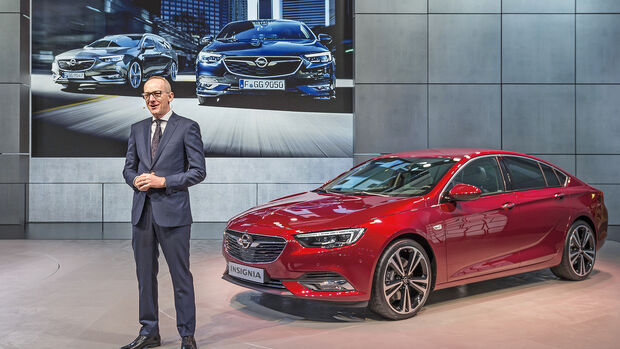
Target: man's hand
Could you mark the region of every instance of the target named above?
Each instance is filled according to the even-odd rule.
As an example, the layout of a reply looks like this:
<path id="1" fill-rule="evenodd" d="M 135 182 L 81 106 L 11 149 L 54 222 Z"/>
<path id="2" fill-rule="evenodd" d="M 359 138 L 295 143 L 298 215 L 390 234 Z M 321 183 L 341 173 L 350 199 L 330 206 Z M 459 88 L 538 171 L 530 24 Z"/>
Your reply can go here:
<path id="1" fill-rule="evenodd" d="M 142 191 L 146 191 L 152 188 L 165 188 L 165 178 L 156 176 L 154 172 L 151 173 L 145 173 L 135 178 L 134 185 L 138 190 Z"/>

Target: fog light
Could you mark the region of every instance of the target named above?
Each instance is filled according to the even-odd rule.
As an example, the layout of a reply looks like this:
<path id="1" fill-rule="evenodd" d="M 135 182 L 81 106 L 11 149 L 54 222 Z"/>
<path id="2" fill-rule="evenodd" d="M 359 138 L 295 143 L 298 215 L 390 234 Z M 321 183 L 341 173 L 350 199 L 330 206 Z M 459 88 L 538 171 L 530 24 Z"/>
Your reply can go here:
<path id="1" fill-rule="evenodd" d="M 110 75 L 106 76 L 106 78 L 111 79 L 117 79 L 121 78 L 121 75 L 119 74 L 112 74 L 114 75 Z"/>
<path id="2" fill-rule="evenodd" d="M 332 86 L 330 84 L 327 84 L 323 85 L 317 85 L 309 86 L 319 91 L 328 91 L 332 89 Z"/>
<path id="3" fill-rule="evenodd" d="M 300 282 L 303 286 L 314 291 L 324 292 L 335 291 L 355 291 L 354 287 L 347 281 L 343 279 L 338 280 L 334 280 L 312 281 L 308 281 Z"/>

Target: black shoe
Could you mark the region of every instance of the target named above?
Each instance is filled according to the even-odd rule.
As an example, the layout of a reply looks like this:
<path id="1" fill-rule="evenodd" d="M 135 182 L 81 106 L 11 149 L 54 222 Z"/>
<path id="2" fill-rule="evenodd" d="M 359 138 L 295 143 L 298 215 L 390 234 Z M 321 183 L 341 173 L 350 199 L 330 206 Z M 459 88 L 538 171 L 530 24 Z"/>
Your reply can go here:
<path id="1" fill-rule="evenodd" d="M 182 344 L 181 349 L 197 349 L 197 346 L 195 341 L 194 336 L 186 336 L 182 337 Z"/>
<path id="2" fill-rule="evenodd" d="M 151 337 L 140 335 L 132 342 L 125 346 L 121 347 L 121 349 L 135 349 L 150 348 L 157 347 L 161 345 L 161 339 L 159 334 Z"/>

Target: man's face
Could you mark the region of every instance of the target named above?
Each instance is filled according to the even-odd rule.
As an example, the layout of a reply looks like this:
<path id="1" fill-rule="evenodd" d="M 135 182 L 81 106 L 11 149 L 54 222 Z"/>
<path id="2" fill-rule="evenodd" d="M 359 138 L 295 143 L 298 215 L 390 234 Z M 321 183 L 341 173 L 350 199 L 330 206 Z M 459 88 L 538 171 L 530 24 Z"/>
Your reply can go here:
<path id="1" fill-rule="evenodd" d="M 160 118 L 166 114 L 170 109 L 170 102 L 174 99 L 174 94 L 171 92 L 167 92 L 171 88 L 163 81 L 156 78 L 145 83 L 144 88 L 145 101 L 149 110 L 155 118 Z"/>

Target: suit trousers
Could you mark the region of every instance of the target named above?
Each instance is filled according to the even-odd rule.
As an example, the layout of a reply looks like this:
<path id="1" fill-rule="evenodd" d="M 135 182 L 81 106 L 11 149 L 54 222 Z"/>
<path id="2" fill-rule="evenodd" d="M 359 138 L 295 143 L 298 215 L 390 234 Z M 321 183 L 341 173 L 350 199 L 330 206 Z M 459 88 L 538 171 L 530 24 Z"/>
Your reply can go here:
<path id="1" fill-rule="evenodd" d="M 132 244 L 134 252 L 139 291 L 139 319 L 141 326 L 140 335 L 153 336 L 159 333 L 158 320 L 158 287 L 157 278 L 158 270 L 159 244 L 167 262 L 172 280 L 174 292 L 177 326 L 178 331 L 181 337 L 194 335 L 196 322 L 195 309 L 195 300 L 193 278 L 189 268 L 189 245 L 191 225 L 175 227 L 163 227 L 156 224 L 149 198 L 147 197 L 141 218 L 137 224 L 132 227 Z"/>

